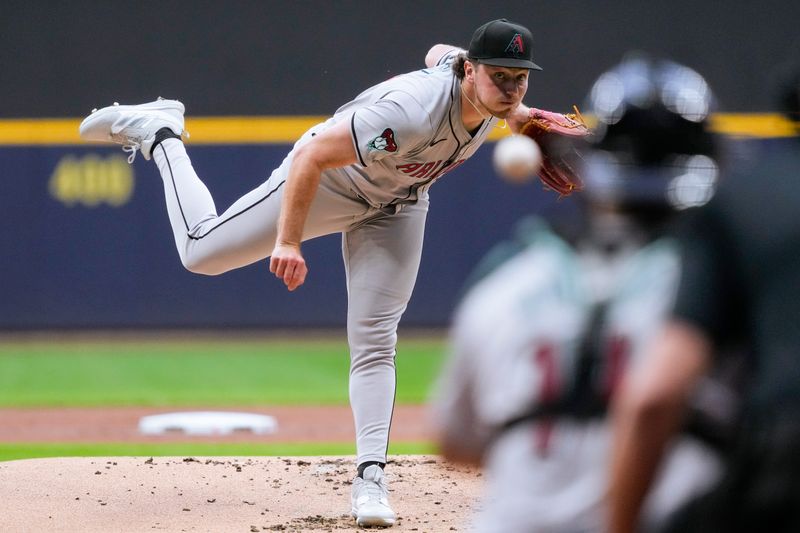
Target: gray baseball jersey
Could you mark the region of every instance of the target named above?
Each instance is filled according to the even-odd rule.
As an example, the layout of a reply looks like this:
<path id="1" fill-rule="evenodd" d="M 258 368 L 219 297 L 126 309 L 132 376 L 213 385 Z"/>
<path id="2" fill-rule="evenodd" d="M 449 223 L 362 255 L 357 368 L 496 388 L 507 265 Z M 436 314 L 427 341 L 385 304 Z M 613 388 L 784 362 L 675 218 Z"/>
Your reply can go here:
<path id="1" fill-rule="evenodd" d="M 331 119 L 310 129 L 295 145 L 295 149 L 335 123 L 349 121 L 359 163 L 323 172 L 304 227 L 303 240 L 341 232 L 348 293 L 348 338 L 351 354 L 350 396 L 357 434 L 357 462 L 372 461 L 385 462 L 395 389 L 394 359 L 397 327 L 412 292 L 420 260 L 428 202 L 427 190 L 433 182 L 471 156 L 485 139 L 496 120 L 487 120 L 472 134 L 464 129 L 461 117 L 460 83 L 449 67 L 454 53 L 447 54 L 436 68 L 401 75 L 372 87 L 338 110 Z M 207 274 L 217 274 L 264 259 L 274 248 L 283 193 L 294 154 L 294 149 L 264 183 L 235 202 L 230 208 L 218 216 L 211 194 L 196 174 L 182 142 L 169 138 L 157 146 L 152 155 L 162 175 L 169 216 L 181 262 L 191 271 Z"/>
<path id="2" fill-rule="evenodd" d="M 568 418 L 528 421 L 507 428 L 505 423 L 529 411 L 534 406 L 559 398 L 572 386 L 581 346 L 597 301 L 608 301 L 602 332 L 606 348 L 596 384 L 609 395 L 625 364 L 635 364 L 672 303 L 680 270 L 677 251 L 670 241 L 659 241 L 614 257 L 577 250 L 540 224 L 528 238 L 532 244 L 479 282 L 461 304 L 452 331 L 451 357 L 445 368 L 436 398 L 436 420 L 463 445 L 484 454 L 486 469 L 486 500 L 476 528 L 480 531 L 602 531 L 609 437 L 608 424 L 602 419 L 577 420 Z M 709 450 L 695 441 L 685 441 L 676 449 L 659 491 L 652 498 L 649 509 L 652 520 L 675 508 L 676 503 L 712 481 L 719 465 Z"/>
<path id="3" fill-rule="evenodd" d="M 473 155 L 497 122 L 495 118 L 488 119 L 474 132 L 466 132 L 461 119 L 460 81 L 452 74 L 451 63 L 455 54 L 451 52 L 442 58 L 439 66 L 394 77 L 368 89 L 337 111 L 327 124 L 349 121 L 359 164 L 328 171 L 329 175 L 344 179 L 354 192 L 374 207 L 413 203 L 438 179 Z"/>

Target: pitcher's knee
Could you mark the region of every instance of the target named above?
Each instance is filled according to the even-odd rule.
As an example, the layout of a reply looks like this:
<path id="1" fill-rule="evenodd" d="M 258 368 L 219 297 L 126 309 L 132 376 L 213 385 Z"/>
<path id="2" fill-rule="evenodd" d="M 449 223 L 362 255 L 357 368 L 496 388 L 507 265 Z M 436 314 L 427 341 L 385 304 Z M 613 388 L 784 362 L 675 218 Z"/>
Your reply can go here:
<path id="1" fill-rule="evenodd" d="M 182 255 L 181 257 L 181 261 L 184 267 L 189 271 L 193 273 L 212 276 L 221 274 L 229 270 L 229 269 L 223 267 L 218 261 L 214 261 L 213 258 L 201 257 Z"/>
<path id="2" fill-rule="evenodd" d="M 351 372 L 365 371 L 369 369 L 374 369 L 384 367 L 394 369 L 395 365 L 395 351 L 393 347 L 386 349 L 378 349 L 359 351 L 351 351 Z"/>

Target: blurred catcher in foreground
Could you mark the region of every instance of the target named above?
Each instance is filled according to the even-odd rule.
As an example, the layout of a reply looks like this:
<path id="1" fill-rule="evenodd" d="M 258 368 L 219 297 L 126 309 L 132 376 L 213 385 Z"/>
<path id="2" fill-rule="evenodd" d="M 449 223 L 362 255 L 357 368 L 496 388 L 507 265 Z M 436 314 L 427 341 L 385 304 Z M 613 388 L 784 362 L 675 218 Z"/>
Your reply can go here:
<path id="1" fill-rule="evenodd" d="M 710 493 L 694 501 L 675 517 L 670 532 L 800 532 L 800 303 L 800 221 L 796 213 L 800 202 L 800 146 L 797 137 L 763 142 L 761 154 L 725 178 L 712 202 L 694 213 L 680 239 L 685 251 L 685 265 L 674 311 L 637 374 L 622 389 L 615 409 L 614 454 L 611 484 L 611 531 L 621 533 L 635 532 L 641 522 L 641 505 L 686 413 L 690 391 L 705 376 L 710 365 L 719 360 L 719 347 L 731 343 L 742 346 L 751 360 L 751 376 L 742 400 L 742 428 L 737 434 L 735 451 L 726 458 L 725 475 Z M 779 96 L 786 116 L 796 124 L 800 111 L 800 64 L 795 53 L 793 66 L 779 82 Z"/>
<path id="2" fill-rule="evenodd" d="M 688 67 L 634 56 L 601 76 L 592 88 L 587 109 L 597 117 L 598 127 L 580 170 L 585 181 L 583 194 L 576 197 L 581 213 L 547 221 L 535 216 L 522 221 L 514 239 L 497 247 L 479 267 L 473 284 L 458 310 L 451 335 L 451 353 L 434 400 L 434 422 L 443 454 L 450 459 L 485 465 L 486 498 L 474 528 L 482 532 L 604 531 L 610 427 L 605 413 L 618 384 L 629 368 L 640 363 L 646 346 L 672 304 L 681 269 L 681 256 L 666 230 L 677 212 L 710 200 L 717 180 L 717 144 L 707 128 L 712 95 L 702 77 Z M 654 529 L 684 500 L 707 487 L 719 473 L 719 460 L 713 444 L 686 433 L 670 453 L 670 461 L 644 511 L 649 526 Z"/>

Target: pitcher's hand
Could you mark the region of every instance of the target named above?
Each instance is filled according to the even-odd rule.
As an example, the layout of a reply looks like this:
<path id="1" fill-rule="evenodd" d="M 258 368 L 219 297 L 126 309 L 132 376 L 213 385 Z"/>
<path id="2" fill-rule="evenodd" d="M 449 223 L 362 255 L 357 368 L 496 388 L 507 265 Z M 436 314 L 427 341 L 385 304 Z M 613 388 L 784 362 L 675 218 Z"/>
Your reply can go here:
<path id="1" fill-rule="evenodd" d="M 282 279 L 289 291 L 293 291 L 298 287 L 304 283 L 308 270 L 299 245 L 287 244 L 278 243 L 275 247 L 271 255 L 270 262 L 270 272 L 274 273 L 277 278 Z"/>

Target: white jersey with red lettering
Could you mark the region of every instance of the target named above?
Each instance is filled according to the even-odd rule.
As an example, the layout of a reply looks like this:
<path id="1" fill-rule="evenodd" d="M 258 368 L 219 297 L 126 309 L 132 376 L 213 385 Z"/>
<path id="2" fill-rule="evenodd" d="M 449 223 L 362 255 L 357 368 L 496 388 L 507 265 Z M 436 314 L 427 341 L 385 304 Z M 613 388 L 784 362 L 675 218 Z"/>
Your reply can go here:
<path id="1" fill-rule="evenodd" d="M 576 381 L 584 342 L 592 329 L 602 337 L 602 361 L 594 367 L 592 383 L 600 395 L 610 395 L 625 366 L 634 364 L 662 321 L 673 299 L 680 270 L 677 251 L 670 241 L 662 240 L 611 257 L 573 247 L 541 224 L 526 238 L 531 244 L 490 273 L 469 292 L 456 315 L 451 337 L 451 353 L 435 398 L 436 423 L 454 444 L 484 456 L 486 497 L 476 523 L 476 531 L 581 532 L 603 531 L 603 503 L 608 467 L 609 426 L 602 414 L 584 419 L 554 415 L 518 420 L 532 409 L 565 396 Z M 712 481 L 720 465 L 710 450 L 695 440 L 686 440 L 676 448 L 671 465 L 649 504 L 648 520 L 657 520 L 676 507 L 677 503 Z M 604 302 L 600 325 L 595 325 L 599 301 Z"/>

